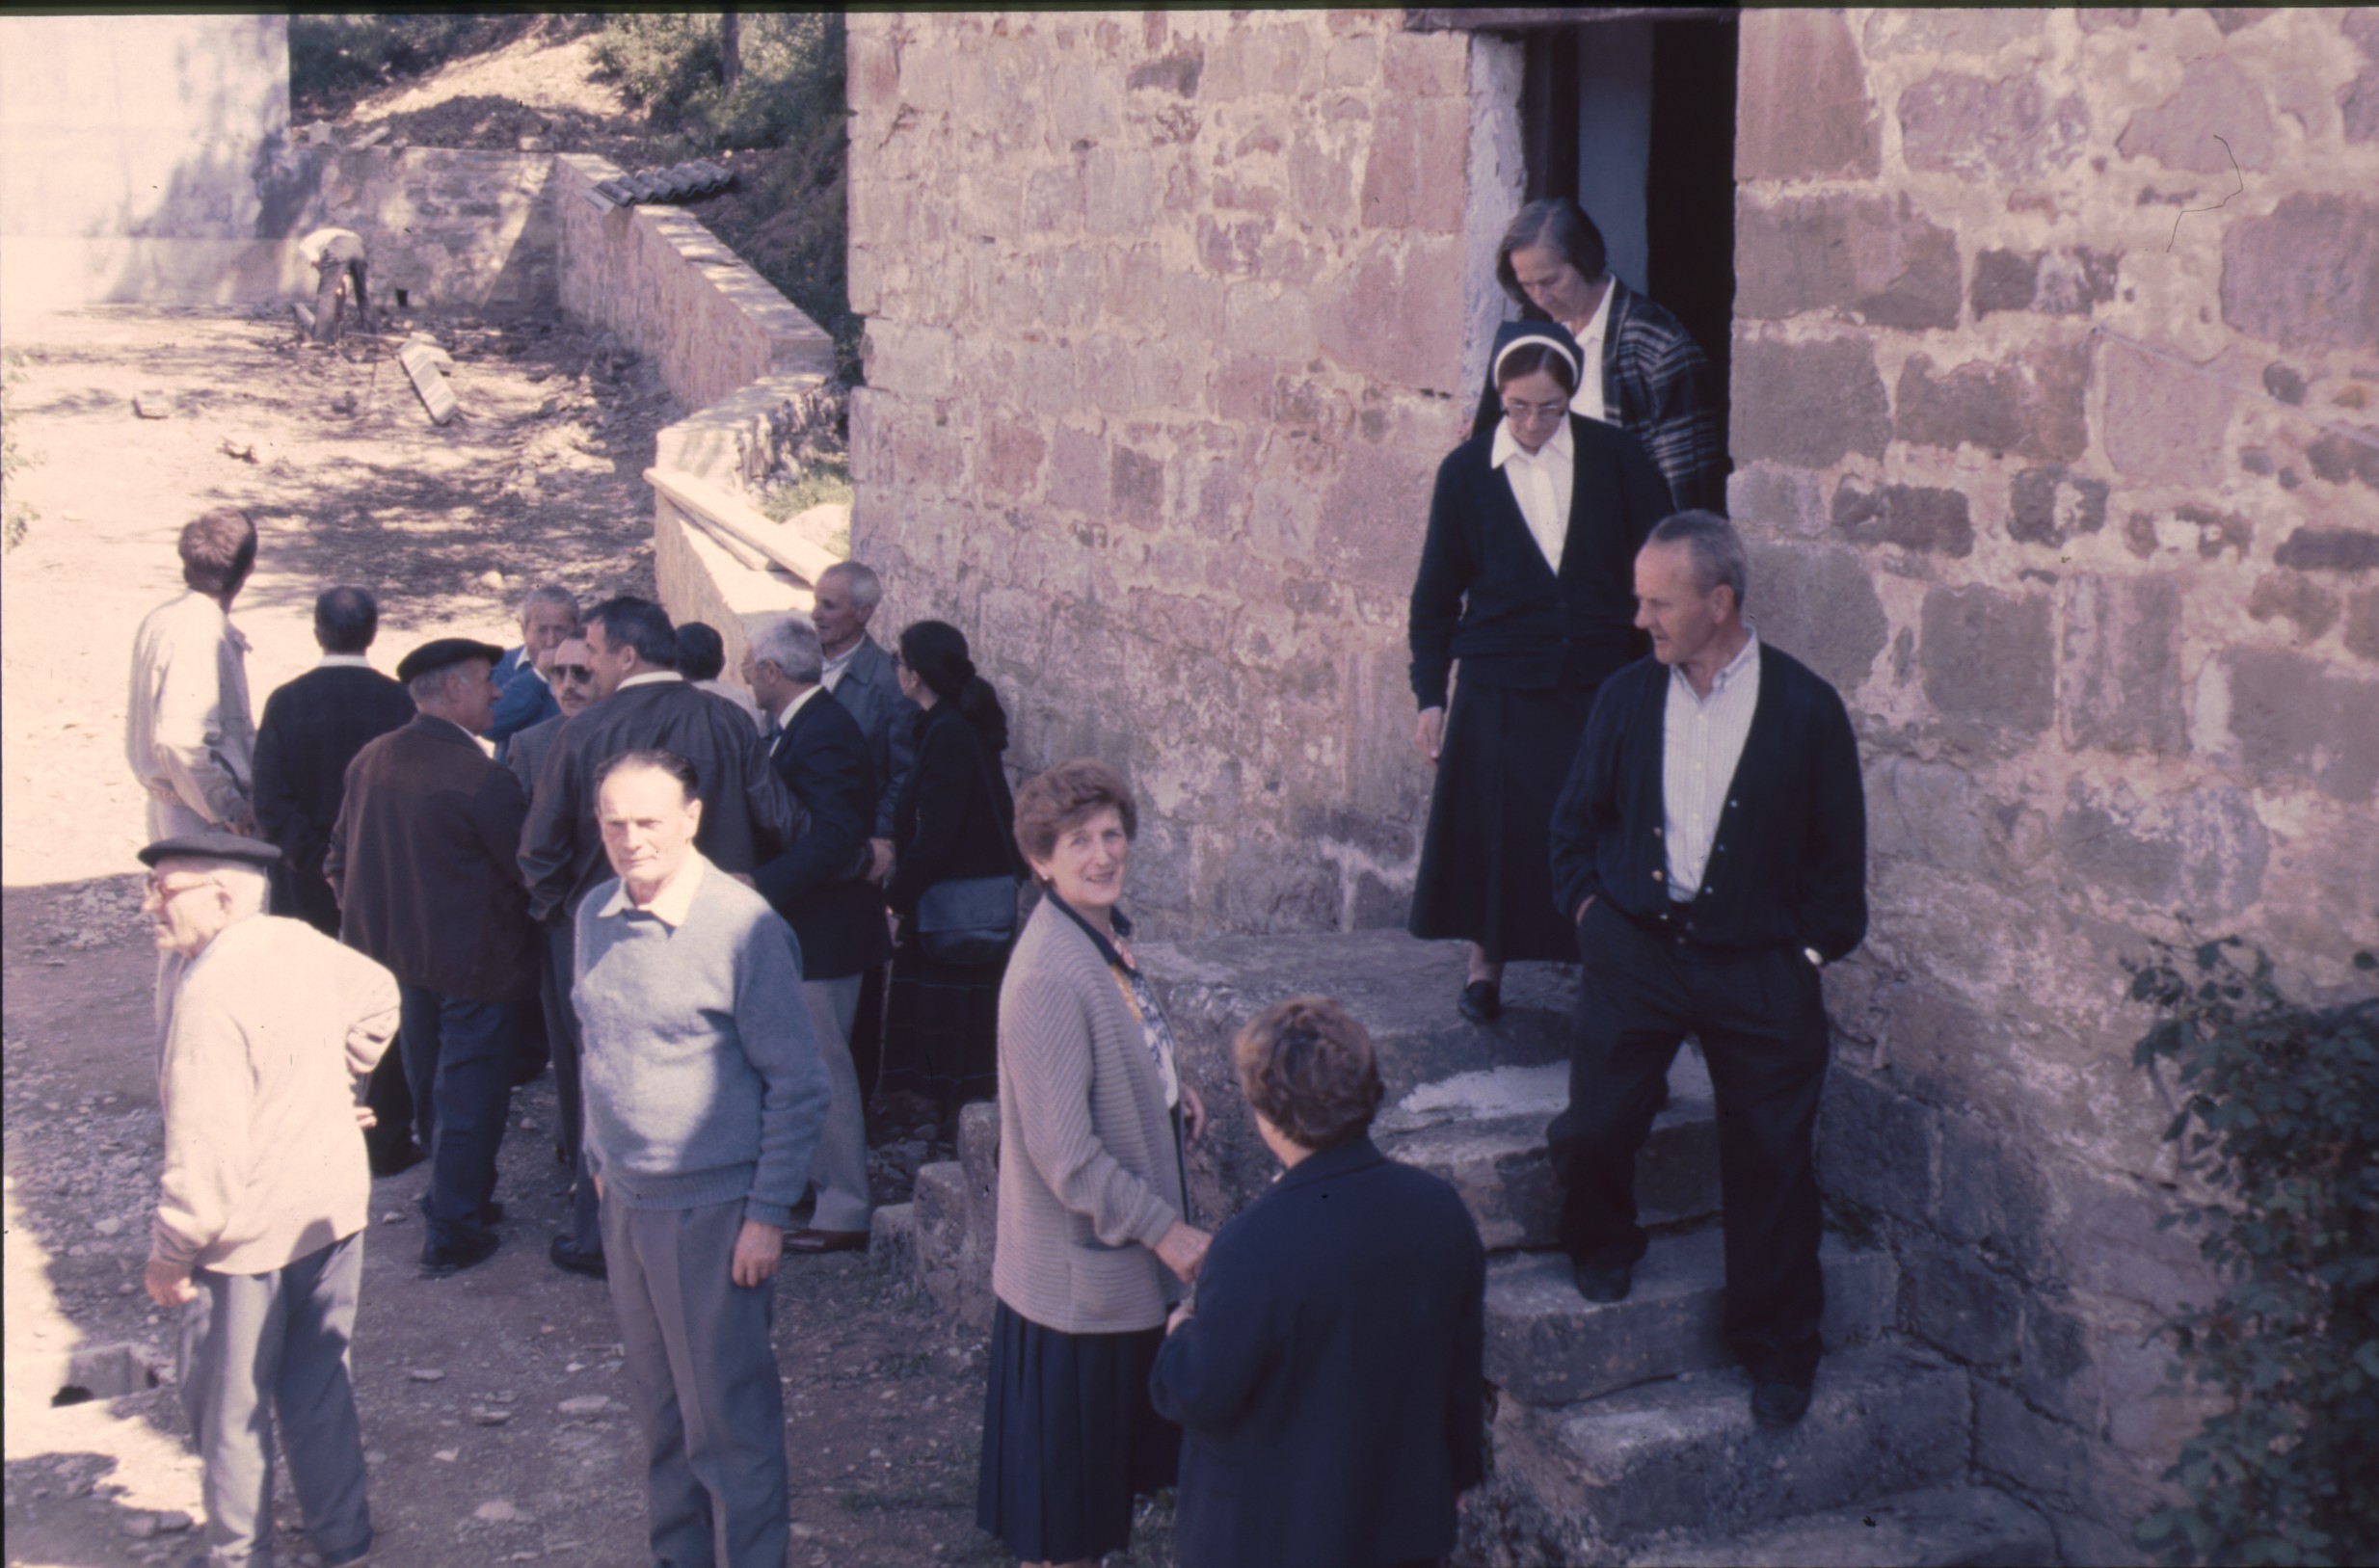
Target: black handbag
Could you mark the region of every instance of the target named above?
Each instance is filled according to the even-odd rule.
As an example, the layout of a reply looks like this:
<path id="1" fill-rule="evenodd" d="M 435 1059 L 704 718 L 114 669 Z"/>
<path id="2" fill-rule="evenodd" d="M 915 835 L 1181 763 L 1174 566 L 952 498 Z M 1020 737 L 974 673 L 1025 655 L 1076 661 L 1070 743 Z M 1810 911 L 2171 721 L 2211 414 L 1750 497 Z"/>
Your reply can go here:
<path id="1" fill-rule="evenodd" d="M 927 887 L 918 897 L 914 921 L 921 948 L 934 962 L 957 965 L 982 964 L 999 957 L 1014 940 L 1019 872 L 1009 874 L 944 880 Z M 978 743 L 976 757 L 997 822 L 997 798 Z M 1018 860 L 1013 844 L 1002 835 L 1002 844 L 1012 868 Z"/>

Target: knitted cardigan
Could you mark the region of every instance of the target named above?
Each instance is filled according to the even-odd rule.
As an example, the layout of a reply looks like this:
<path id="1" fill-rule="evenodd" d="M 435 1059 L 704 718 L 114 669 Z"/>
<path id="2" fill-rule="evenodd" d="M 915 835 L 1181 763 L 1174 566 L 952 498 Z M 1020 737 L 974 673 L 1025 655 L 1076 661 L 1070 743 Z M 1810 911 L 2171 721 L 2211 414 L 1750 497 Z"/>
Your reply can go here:
<path id="1" fill-rule="evenodd" d="M 1181 1289 L 1151 1249 L 1186 1211 L 1180 1147 L 1159 1072 L 1138 1023 L 1089 937 L 1045 899 L 1029 917 L 1009 960 L 1000 998 L 998 1037 L 1001 1140 L 993 1289 L 1011 1309 L 1038 1325 L 1073 1334 L 1131 1332 L 1159 1326 Z"/>

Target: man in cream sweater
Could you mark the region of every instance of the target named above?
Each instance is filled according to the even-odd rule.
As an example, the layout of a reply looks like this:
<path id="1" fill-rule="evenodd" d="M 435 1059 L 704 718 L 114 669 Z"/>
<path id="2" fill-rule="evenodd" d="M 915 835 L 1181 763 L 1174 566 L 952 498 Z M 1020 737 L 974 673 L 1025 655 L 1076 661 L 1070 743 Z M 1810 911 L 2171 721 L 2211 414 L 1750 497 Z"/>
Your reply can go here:
<path id="1" fill-rule="evenodd" d="M 347 1361 L 358 1299 L 370 1185 L 360 1088 L 396 1032 L 400 1004 L 394 978 L 377 964 L 297 920 L 263 915 L 267 869 L 280 851 L 255 838 L 210 831 L 158 839 L 140 853 L 152 870 L 145 902 L 160 949 L 188 963 L 168 1004 L 159 1073 L 165 1129 L 164 1172 L 144 1283 L 159 1307 L 183 1309 L 178 1370 L 183 1403 L 202 1463 L 208 1562 L 271 1562 L 275 1413 L 310 1535 L 327 1568 L 360 1562 L 372 1547 L 363 1458 Z"/>

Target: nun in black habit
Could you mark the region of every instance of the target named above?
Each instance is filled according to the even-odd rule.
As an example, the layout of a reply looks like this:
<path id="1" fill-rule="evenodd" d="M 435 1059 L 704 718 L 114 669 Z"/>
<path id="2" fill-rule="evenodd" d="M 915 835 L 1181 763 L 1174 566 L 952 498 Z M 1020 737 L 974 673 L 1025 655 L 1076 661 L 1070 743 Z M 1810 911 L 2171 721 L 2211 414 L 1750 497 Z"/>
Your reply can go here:
<path id="1" fill-rule="evenodd" d="M 1552 901 L 1547 828 L 1599 682 L 1648 651 L 1634 623 L 1633 562 L 1647 534 L 1671 511 L 1667 485 L 1636 439 L 1569 411 L 1582 367 L 1576 339 L 1554 322 L 1508 322 L 1498 332 L 1490 371 L 1502 416 L 1440 464 L 1409 615 L 1410 680 L 1420 708 L 1415 739 L 1438 769 L 1408 928 L 1417 938 L 1467 940 L 1473 945 L 1458 1010 L 1475 1023 L 1491 1023 L 1500 1012 L 1500 977 L 1505 962 L 1574 959 L 1575 930 Z"/>

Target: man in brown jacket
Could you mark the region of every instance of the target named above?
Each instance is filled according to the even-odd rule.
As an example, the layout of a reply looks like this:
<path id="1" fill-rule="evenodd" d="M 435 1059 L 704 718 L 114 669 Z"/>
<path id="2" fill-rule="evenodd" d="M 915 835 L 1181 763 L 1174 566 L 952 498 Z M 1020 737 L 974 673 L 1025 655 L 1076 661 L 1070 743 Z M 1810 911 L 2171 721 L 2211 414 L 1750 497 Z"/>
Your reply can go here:
<path id="1" fill-rule="evenodd" d="M 484 753 L 475 737 L 488 725 L 497 694 L 490 677 L 501 649 L 451 637 L 416 648 L 397 668 L 418 708 L 414 722 L 368 744 L 352 762 L 324 870 L 341 899 L 341 938 L 394 971 L 404 999 L 400 1047 L 431 1171 L 421 1272 L 437 1278 L 481 1262 L 495 1250 L 494 1189 L 496 1155 L 509 1107 L 511 1059 L 537 979 L 537 948 L 516 858 L 527 804 L 516 776 Z"/>

